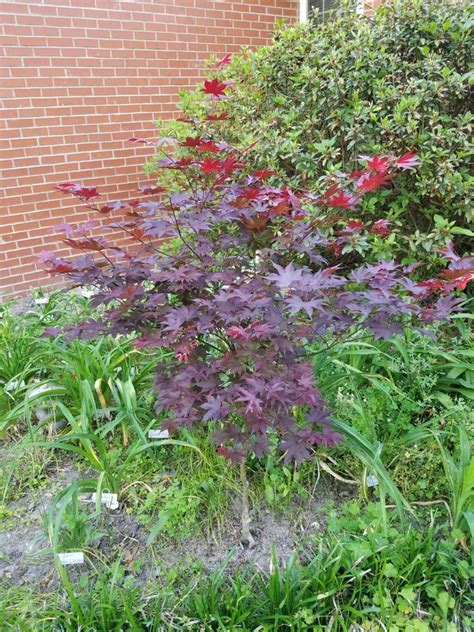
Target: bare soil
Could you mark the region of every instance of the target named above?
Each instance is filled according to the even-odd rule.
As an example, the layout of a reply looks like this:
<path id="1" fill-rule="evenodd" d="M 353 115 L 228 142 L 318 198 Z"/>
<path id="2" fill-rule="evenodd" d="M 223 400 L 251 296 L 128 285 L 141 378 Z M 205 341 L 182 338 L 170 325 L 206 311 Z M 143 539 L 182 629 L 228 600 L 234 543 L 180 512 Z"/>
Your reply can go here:
<path id="1" fill-rule="evenodd" d="M 303 558 L 304 552 L 314 546 L 315 537 L 325 529 L 325 505 L 330 499 L 338 504 L 350 497 L 347 488 L 341 488 L 327 481 L 321 481 L 318 486 L 316 497 L 305 503 L 292 503 L 283 511 L 275 512 L 263 509 L 252 515 L 252 531 L 257 544 L 251 549 L 240 543 L 240 506 L 237 498 L 229 513 L 224 531 L 220 534 L 214 533 L 208 537 L 202 535 L 181 539 L 161 538 L 151 546 L 146 545 L 150 527 L 142 526 L 121 504 L 117 510 L 103 509 L 99 525 L 102 535 L 96 544 L 85 552 L 85 565 L 68 567 L 73 578 L 91 569 L 91 561 L 101 559 L 111 564 L 121 557 L 128 572 L 134 575 L 140 583 L 156 578 L 171 568 L 199 567 L 207 571 L 219 568 L 226 562 L 228 570 L 249 563 L 262 572 L 269 571 L 273 553 L 284 563 L 296 549 Z M 82 476 L 71 466 L 52 472 L 49 489 L 39 492 L 30 492 L 21 498 L 6 505 L 11 514 L 0 522 L 0 584 L 35 586 L 42 590 L 50 590 L 59 582 L 45 524 L 45 516 L 54 493 Z M 136 569 L 136 561 L 140 561 L 138 572 Z"/>

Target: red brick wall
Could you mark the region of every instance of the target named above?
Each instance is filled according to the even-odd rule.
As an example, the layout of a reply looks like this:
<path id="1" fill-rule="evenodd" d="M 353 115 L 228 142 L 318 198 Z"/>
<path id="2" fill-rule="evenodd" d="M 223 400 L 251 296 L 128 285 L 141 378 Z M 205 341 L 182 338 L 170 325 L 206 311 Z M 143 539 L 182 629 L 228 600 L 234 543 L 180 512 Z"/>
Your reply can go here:
<path id="1" fill-rule="evenodd" d="M 0 296 L 22 291 L 48 281 L 37 262 L 37 256 L 43 250 L 55 250 L 59 243 L 52 227 L 63 221 L 83 221 L 89 216 L 69 199 L 54 191 L 53 186 L 60 181 L 81 181 L 115 197 L 135 191 L 137 183 L 147 180 L 140 170 L 151 149 L 137 147 L 125 142 L 131 136 L 154 136 L 154 119 L 173 116 L 178 91 L 197 82 L 206 58 L 236 51 L 243 45 L 257 46 L 266 43 L 276 19 L 295 20 L 298 15 L 298 0 L 157 0 L 124 2 L 115 0 L 13 0 L 0 3 L 1 94 L 4 109 L 0 123 L 2 147 L 0 164 L 3 202 L 0 217 Z"/>

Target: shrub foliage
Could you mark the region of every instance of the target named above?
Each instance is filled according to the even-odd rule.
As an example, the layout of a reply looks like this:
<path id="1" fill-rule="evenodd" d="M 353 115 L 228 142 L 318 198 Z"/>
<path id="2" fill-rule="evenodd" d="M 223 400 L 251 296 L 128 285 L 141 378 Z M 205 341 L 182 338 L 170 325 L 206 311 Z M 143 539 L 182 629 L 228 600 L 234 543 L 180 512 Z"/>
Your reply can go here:
<path id="1" fill-rule="evenodd" d="M 235 96 L 229 108 L 231 115 L 224 134 L 231 142 L 245 134 L 249 142 L 258 141 L 253 150 L 254 164 L 274 168 L 284 181 L 298 187 L 322 188 L 321 174 L 327 171 L 348 171 L 359 154 L 402 154 L 407 145 L 417 152 L 423 164 L 416 172 L 407 172 L 397 180 L 397 186 L 385 188 L 362 204 L 359 211 L 363 219 L 381 217 L 391 222 L 394 230 L 391 240 L 369 245 L 359 239 L 353 250 L 385 256 L 389 249 L 400 252 L 406 262 L 420 257 L 433 262 L 437 259 L 436 250 L 450 232 L 458 249 L 465 252 L 474 233 L 468 229 L 472 219 L 469 166 L 472 121 L 469 74 L 469 63 L 472 58 L 472 11 L 466 4 L 419 0 L 395 0 L 378 9 L 372 19 L 355 15 L 348 7 L 325 22 L 317 21 L 278 30 L 271 45 L 234 58 L 231 64 L 221 66 L 222 77 L 233 81 Z M 185 110 L 194 111 L 201 106 L 188 93 L 181 102 Z"/>

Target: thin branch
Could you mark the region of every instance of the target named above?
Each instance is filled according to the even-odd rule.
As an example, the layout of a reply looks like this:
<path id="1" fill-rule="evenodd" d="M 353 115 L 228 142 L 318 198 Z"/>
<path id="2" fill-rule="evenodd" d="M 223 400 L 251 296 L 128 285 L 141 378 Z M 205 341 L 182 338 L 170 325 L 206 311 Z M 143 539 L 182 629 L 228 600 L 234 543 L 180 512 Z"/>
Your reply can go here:
<path id="1" fill-rule="evenodd" d="M 188 242 L 187 242 L 182 233 L 177 219 L 176 213 L 173 207 L 171 205 L 171 210 L 177 231 L 180 238 L 183 244 L 202 262 L 202 258 Z"/>

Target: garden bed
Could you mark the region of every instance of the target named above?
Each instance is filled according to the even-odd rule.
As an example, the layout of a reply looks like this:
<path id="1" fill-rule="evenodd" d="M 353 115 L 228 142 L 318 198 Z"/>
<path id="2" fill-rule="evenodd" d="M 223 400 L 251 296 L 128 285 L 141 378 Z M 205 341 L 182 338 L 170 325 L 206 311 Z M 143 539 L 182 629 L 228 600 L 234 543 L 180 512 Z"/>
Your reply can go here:
<path id="1" fill-rule="evenodd" d="M 69 259 L 45 252 L 41 261 L 52 276 L 64 276 L 76 290 L 42 293 L 0 306 L 0 629 L 98 632 L 194 630 L 268 632 L 281 631 L 467 632 L 474 628 L 473 590 L 474 484 L 473 428 L 474 370 L 471 281 L 474 277 L 467 209 L 469 113 L 467 108 L 469 11 L 418 0 L 394 1 L 378 10 L 372 23 L 348 13 L 323 22 L 279 30 L 271 47 L 218 61 L 197 91 L 182 97 L 183 117 L 163 124 L 167 134 L 157 141 L 132 137 L 131 142 L 155 147 L 145 172 L 151 177 L 131 199 L 111 200 L 91 183 L 59 182 L 56 188 L 101 221 L 61 227 L 64 245 L 80 254 Z"/>
<path id="2" fill-rule="evenodd" d="M 443 610 L 457 630 L 469 629 L 470 605 L 468 543 L 460 534 L 451 537 L 453 491 L 442 470 L 449 453 L 442 451 L 430 433 L 443 433 L 443 441 L 456 460 L 457 426 L 470 423 L 470 407 L 454 397 L 450 409 L 433 399 L 433 388 L 420 400 L 425 384 L 444 384 L 445 371 L 421 360 L 428 351 L 422 344 L 412 356 L 416 370 L 403 390 L 401 382 L 389 392 L 374 381 L 375 365 L 381 381 L 383 348 L 366 357 L 371 363 L 356 380 L 343 380 L 327 391 L 338 414 L 362 430 L 370 441 L 385 434 L 383 456 L 390 475 L 409 501 L 421 502 L 403 525 L 389 498 L 372 482 L 373 474 L 348 445 L 329 450 L 320 448 L 299 471 L 272 457 L 249 464 L 252 533 L 256 544 L 251 548 L 241 542 L 241 495 L 237 468 L 220 457 L 205 433 L 173 435 L 183 445 L 159 444 L 130 461 L 121 476 L 118 508 L 113 510 L 83 501 L 82 481 L 97 480 L 97 472 L 83 456 L 63 450 L 60 442 L 71 432 L 67 414 L 84 415 L 84 377 L 94 386 L 99 378 L 132 379 L 139 397 L 133 408 L 144 428 L 155 424 L 149 354 L 135 353 L 126 339 L 75 342 L 68 356 L 69 344 L 61 335 L 53 339 L 40 335 L 43 328 L 68 324 L 91 312 L 88 298 L 59 292 L 12 309 L 3 306 L 2 339 L 10 364 L 4 360 L 3 434 L 0 467 L 2 494 L 0 538 L 0 575 L 3 588 L 0 616 L 6 629 L 23 621 L 29 629 L 58 630 L 83 617 L 91 617 L 90 630 L 116 629 L 125 611 L 138 630 L 147 630 L 151 619 L 162 629 L 214 629 L 215 616 L 222 618 L 224 629 L 257 629 L 257 618 L 267 621 L 298 621 L 301 630 L 336 625 L 355 617 L 363 627 L 390 620 L 395 625 L 442 626 Z M 88 421 L 98 430 L 115 419 L 126 420 L 126 446 L 122 429 L 106 435 L 111 466 L 119 467 L 134 439 L 133 423 L 125 416 L 119 389 L 113 390 L 93 390 L 87 409 Z M 77 485 L 77 511 L 66 508 L 57 533 L 53 530 L 63 492 Z M 61 551 L 82 551 L 84 563 L 59 569 L 55 556 Z M 325 375 L 334 377 L 341 368 L 342 352 L 335 350 L 325 366 Z M 115 615 L 102 624 L 107 594 L 111 594 Z M 279 605 L 272 602 L 274 586 L 291 591 Z M 380 600 L 387 589 L 392 595 L 381 611 Z M 373 425 L 366 426 L 372 409 L 379 411 Z M 400 437 L 418 431 L 413 440 L 400 443 Z M 378 615 L 363 614 L 371 601 Z M 435 593 L 448 596 L 439 605 Z M 392 353 L 389 364 L 393 372 L 396 360 Z M 75 592 L 80 606 L 69 600 Z M 313 597 L 321 613 L 315 616 Z"/>

